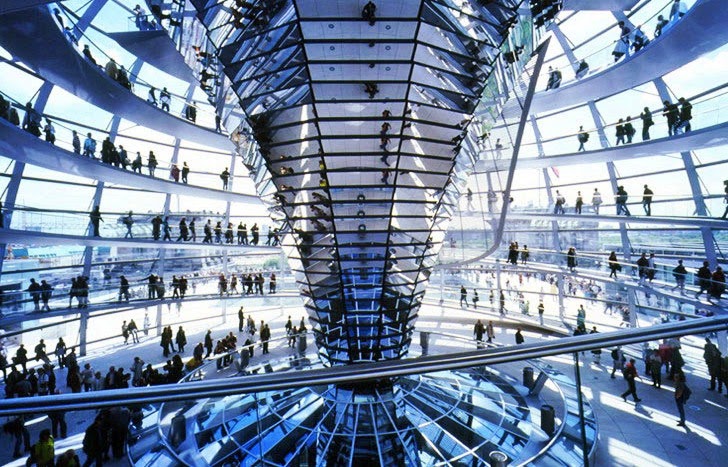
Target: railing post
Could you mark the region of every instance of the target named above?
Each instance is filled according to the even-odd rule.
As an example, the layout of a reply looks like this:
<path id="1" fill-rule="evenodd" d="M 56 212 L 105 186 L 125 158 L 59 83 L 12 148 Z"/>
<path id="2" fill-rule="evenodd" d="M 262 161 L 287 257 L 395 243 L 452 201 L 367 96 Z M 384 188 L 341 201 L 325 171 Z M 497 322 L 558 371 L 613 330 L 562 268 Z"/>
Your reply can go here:
<path id="1" fill-rule="evenodd" d="M 565 313 L 565 307 L 564 303 L 565 293 L 564 282 L 565 284 L 565 277 L 562 273 L 557 276 L 558 284 L 557 282 L 558 299 L 559 319 L 563 320 Z"/>
<path id="2" fill-rule="evenodd" d="M 82 357 L 86 356 L 87 350 L 87 337 L 88 315 L 88 309 L 81 309 L 80 312 L 79 337 L 79 356 Z"/>
<path id="3" fill-rule="evenodd" d="M 495 299 L 496 303 L 499 303 L 499 312 L 501 311 L 500 308 L 500 297 L 502 292 L 501 279 L 501 264 L 500 259 L 496 259 L 496 295 Z"/>
<path id="4" fill-rule="evenodd" d="M 580 431 L 582 445 L 583 459 L 583 463 L 584 467 L 589 467 L 589 456 L 584 415 L 584 405 L 581 384 L 580 368 L 578 352 L 574 352 L 575 369 L 575 373 L 579 419 Z"/>
<path id="5" fill-rule="evenodd" d="M 445 274 L 446 270 L 444 269 L 440 269 L 440 298 L 439 303 L 441 306 L 444 302 L 445 288 Z"/>
<path id="6" fill-rule="evenodd" d="M 157 307 L 156 320 L 156 330 L 157 336 L 161 336 L 162 332 L 162 305 L 158 303 Z"/>
<path id="7" fill-rule="evenodd" d="M 630 321 L 630 327 L 636 327 L 637 323 L 637 310 L 635 296 L 636 291 L 632 290 L 628 290 L 628 305 Z"/>

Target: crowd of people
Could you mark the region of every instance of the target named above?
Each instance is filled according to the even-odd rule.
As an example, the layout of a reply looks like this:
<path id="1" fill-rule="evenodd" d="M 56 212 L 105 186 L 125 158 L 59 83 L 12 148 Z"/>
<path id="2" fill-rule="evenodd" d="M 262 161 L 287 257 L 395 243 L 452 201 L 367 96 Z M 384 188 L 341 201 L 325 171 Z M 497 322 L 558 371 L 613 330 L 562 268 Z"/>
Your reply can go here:
<path id="1" fill-rule="evenodd" d="M 240 291 L 238 291 L 238 277 L 233 272 L 228 279 L 223 273 L 220 273 L 218 283 L 218 291 L 220 296 L 233 294 L 250 295 L 264 295 L 265 278 L 262 273 L 254 274 L 255 273 L 243 274 L 240 279 L 241 285 Z M 271 273 L 268 281 L 270 294 L 276 293 L 277 281 L 275 273 Z"/>
<path id="2" fill-rule="evenodd" d="M 676 103 L 667 100 L 663 100 L 662 116 L 666 119 L 668 136 L 676 136 L 680 134 L 690 132 L 692 129 L 691 122 L 693 118 L 692 111 L 692 104 L 685 97 L 680 97 Z M 633 124 L 632 116 L 627 116 L 624 118 L 619 118 L 615 126 L 615 146 L 627 144 L 631 144 L 637 131 Z M 649 107 L 645 107 L 639 116 L 642 125 L 641 132 L 642 141 L 648 141 L 651 139 L 650 134 L 650 129 L 655 123 L 653 119 L 653 114 Z M 586 151 L 585 145 L 589 140 L 590 133 L 580 126 L 577 134 L 577 138 L 579 145 L 577 152 Z"/>
<path id="3" fill-rule="evenodd" d="M 161 333 L 162 360 L 156 364 L 148 363 L 138 356 L 134 356 L 127 369 L 124 365 L 111 365 L 107 372 L 95 367 L 91 361 L 81 362 L 74 346 L 68 347 L 61 337 L 50 355 L 42 338 L 34 348 L 35 355 L 31 358 L 22 343 L 8 362 L 5 347 L 0 343 L 0 363 L 4 376 L 6 398 L 44 397 L 66 391 L 75 393 L 160 385 L 177 383 L 185 376 L 195 371 L 204 364 L 206 359 L 214 359 L 219 370 L 234 363 L 239 374 L 245 374 L 257 346 L 262 349 L 262 354 L 268 354 L 271 330 L 268 324 L 261 320 L 259 329 L 250 314 L 246 318 L 242 306 L 238 312 L 240 333 L 244 332 L 242 348 L 237 347 L 238 338 L 232 330 L 216 340 L 211 329 L 207 331 L 201 341 L 197 342 L 188 358 L 183 359 L 188 342 L 184 328 L 180 325 L 175 333 L 171 326 L 166 326 Z M 86 465 L 99 465 L 113 457 L 118 459 L 124 456 L 129 426 L 141 428 L 143 416 L 140 405 L 100 410 L 84 432 L 83 451 L 87 459 Z M 23 416 L 10 416 L 3 426 L 4 431 L 14 438 L 13 458 L 18 458 L 29 453 L 29 465 L 79 466 L 77 453 L 67 451 L 55 457 L 54 440 L 66 438 L 68 429 L 64 411 L 48 412 L 51 429 L 41 429 L 39 443 L 31 444 L 29 431 L 26 423 L 29 419 Z M 299 352 L 305 352 L 305 336 L 307 332 L 304 317 L 298 327 L 292 326 L 290 315 L 284 329 L 286 341 Z M 139 343 L 138 329 L 133 319 L 122 323 L 121 333 L 124 343 Z M 64 369 L 66 374 L 64 389 L 56 380 Z M 148 334 L 149 324 L 145 322 L 144 333 Z"/>
<path id="4" fill-rule="evenodd" d="M 612 54 L 615 63 L 623 58 L 628 58 L 632 53 L 636 53 L 648 46 L 651 42 L 646 33 L 642 31 L 642 25 L 637 25 L 633 32 L 624 21 L 620 21 L 616 24 L 619 31 L 619 37 L 615 44 Z M 669 20 L 665 19 L 665 15 L 658 15 L 656 21 L 654 35 L 654 40 L 658 37 L 670 26 L 685 15 L 687 11 L 686 3 L 681 0 L 675 0 L 671 6 L 669 16 Z M 547 73 L 548 77 L 546 91 L 559 88 L 562 82 L 562 70 L 550 66 Z M 582 79 L 589 71 L 589 65 L 585 59 L 577 61 L 574 65 L 575 79 Z"/>
<path id="5" fill-rule="evenodd" d="M 241 220 L 236 227 L 232 222 L 217 219 L 214 224 L 211 218 L 203 225 L 202 238 L 202 243 L 233 244 L 255 246 L 261 245 L 270 246 L 280 246 L 282 233 L 279 228 L 270 226 L 267 230 L 265 242 L 261 243 L 260 228 L 256 222 L 248 228 L 248 223 Z M 152 240 L 159 241 L 196 242 L 198 237 L 197 222 L 198 218 L 193 216 L 188 222 L 187 216 L 164 216 L 160 215 L 153 215 L 150 220 Z M 99 206 L 95 206 L 89 214 L 92 236 L 100 238 L 100 223 L 105 222 Z M 134 211 L 130 211 L 117 220 L 127 229 L 124 238 L 134 238 L 133 226 L 139 224 L 138 215 L 135 219 Z M 173 224 L 176 220 L 177 224 L 177 231 L 173 233 Z"/>

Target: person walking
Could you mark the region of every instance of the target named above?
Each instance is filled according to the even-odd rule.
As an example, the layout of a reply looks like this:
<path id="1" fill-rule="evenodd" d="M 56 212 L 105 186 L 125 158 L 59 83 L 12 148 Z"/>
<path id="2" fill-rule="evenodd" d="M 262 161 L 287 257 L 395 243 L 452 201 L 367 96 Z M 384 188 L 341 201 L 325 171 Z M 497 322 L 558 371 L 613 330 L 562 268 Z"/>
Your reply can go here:
<path id="1" fill-rule="evenodd" d="M 610 377 L 611 379 L 615 379 L 615 375 L 618 370 L 622 371 L 624 367 L 625 357 L 621 347 L 618 346 L 611 351 L 611 357 L 613 361 L 613 366 Z"/>
<path id="2" fill-rule="evenodd" d="M 710 377 L 710 386 L 707 390 L 712 391 L 716 389 L 716 380 L 720 378 L 720 367 L 721 353 L 717 346 L 711 342 L 709 338 L 706 338 L 705 341 L 703 357 Z M 722 384 L 720 384 L 719 392 L 722 392 Z"/>
<path id="3" fill-rule="evenodd" d="M 673 136 L 676 132 L 676 126 L 678 122 L 679 116 L 679 112 L 678 105 L 670 102 L 669 100 L 664 100 L 663 115 L 666 119 L 668 128 L 668 136 Z"/>
<path id="4" fill-rule="evenodd" d="M 187 343 L 186 335 L 184 330 L 183 330 L 182 326 L 179 326 L 179 328 L 175 338 L 175 342 L 177 343 L 179 353 L 184 353 L 184 348 Z"/>
<path id="5" fill-rule="evenodd" d="M 647 362 L 647 367 L 652 380 L 652 386 L 658 389 L 662 388 L 661 387 L 661 371 L 663 363 L 659 353 L 659 349 L 653 349 L 648 357 Z"/>
<path id="6" fill-rule="evenodd" d="M 262 354 L 269 354 L 269 341 L 271 337 L 271 332 L 268 324 L 263 324 L 261 328 L 260 334 L 262 347 Z"/>
<path id="7" fill-rule="evenodd" d="M 100 208 L 97 204 L 93 209 L 89 216 L 91 221 L 92 229 L 92 237 L 100 237 L 99 228 L 100 222 L 104 222 L 100 212 Z"/>
<path id="8" fill-rule="evenodd" d="M 522 331 L 520 327 L 517 327 L 517 330 L 515 334 L 515 341 L 517 345 L 523 344 L 524 342 L 524 338 L 522 334 Z"/>
<path id="9" fill-rule="evenodd" d="M 677 426 L 686 427 L 686 419 L 684 407 L 685 403 L 687 402 L 691 394 L 691 391 L 686 384 L 686 377 L 681 369 L 675 373 L 675 390 L 674 395 L 680 418 Z"/>
<path id="10" fill-rule="evenodd" d="M 624 126 L 624 119 L 620 118 L 615 128 L 615 132 L 616 139 L 615 146 L 618 146 L 620 143 L 624 145 L 625 143 L 625 138 L 626 134 Z"/>
<path id="11" fill-rule="evenodd" d="M 473 332 L 476 342 L 476 348 L 482 348 L 483 337 L 485 333 L 485 326 L 479 318 L 474 326 Z"/>
<path id="12" fill-rule="evenodd" d="M 608 266 L 610 270 L 610 274 L 609 277 L 617 279 L 617 271 L 621 270 L 621 266 L 618 261 L 617 256 L 615 251 L 612 251 L 609 256 L 608 261 Z"/>
<path id="13" fill-rule="evenodd" d="M 628 196 L 627 192 L 623 186 L 619 186 L 615 197 L 616 201 L 616 215 L 619 215 L 623 213 L 627 216 L 632 216 L 627 206 Z"/>
<path id="14" fill-rule="evenodd" d="M 565 203 L 565 198 L 560 194 L 559 190 L 556 190 L 556 193 L 554 197 L 554 209 L 553 214 L 557 215 L 562 214 L 564 214 L 564 209 L 563 207 Z"/>
<path id="15" fill-rule="evenodd" d="M 646 253 L 643 252 L 640 257 L 637 261 L 636 264 L 638 268 L 638 274 L 639 280 L 638 284 L 644 287 L 648 274 L 649 261 L 646 256 Z"/>
<path id="16" fill-rule="evenodd" d="M 567 266 L 570 272 L 574 273 L 577 265 L 576 254 L 575 248 L 574 247 L 570 247 L 567 253 Z"/>
<path id="17" fill-rule="evenodd" d="M 575 203 L 575 213 L 578 214 L 582 214 L 583 198 L 580 191 L 577 192 L 577 197 Z"/>
<path id="18" fill-rule="evenodd" d="M 493 322 L 489 321 L 487 326 L 486 327 L 486 331 L 487 341 L 488 343 L 492 343 L 493 339 L 495 339 L 495 335 Z"/>
<path id="19" fill-rule="evenodd" d="M 585 151 L 585 143 L 588 141 L 589 137 L 589 133 L 585 131 L 584 132 L 583 126 L 579 126 L 579 133 L 578 131 L 577 137 L 579 144 L 578 151 L 576 152 L 580 152 Z"/>
<path id="20" fill-rule="evenodd" d="M 683 265 L 683 260 L 678 260 L 678 264 L 673 270 L 673 277 L 675 278 L 676 284 L 671 290 L 679 289 L 681 295 L 685 295 L 685 282 L 687 274 L 688 273 L 686 269 Z"/>
<path id="21" fill-rule="evenodd" d="M 545 308 L 542 300 L 540 300 L 539 303 L 538 307 L 537 307 L 540 325 L 544 326 L 544 316 Z"/>
<path id="22" fill-rule="evenodd" d="M 645 107 L 643 111 L 640 115 L 642 122 L 642 141 L 649 141 L 650 137 L 649 130 L 652 125 L 654 125 L 654 122 L 652 118 L 652 114 L 648 107 Z"/>
<path id="23" fill-rule="evenodd" d="M 133 239 L 132 227 L 134 223 L 133 215 L 133 211 L 129 211 L 127 217 L 126 215 L 123 219 L 123 223 L 125 226 L 127 230 L 125 235 L 124 238 L 131 238 Z"/>
<path id="24" fill-rule="evenodd" d="M 645 212 L 646 216 L 651 216 L 651 207 L 652 199 L 655 193 L 649 188 L 647 184 L 645 184 L 643 193 L 642 206 Z"/>
<path id="25" fill-rule="evenodd" d="M 463 302 L 465 302 L 465 307 L 468 307 L 467 296 L 467 291 L 464 286 L 465 285 L 461 285 L 460 292 L 460 306 L 463 307 Z"/>
<path id="26" fill-rule="evenodd" d="M 641 402 L 641 399 L 638 397 L 636 389 L 636 383 L 635 379 L 639 377 L 637 372 L 635 363 L 635 359 L 630 359 L 628 363 L 625 366 L 623 373 L 625 380 L 627 381 L 628 387 L 627 391 L 623 392 L 621 396 L 626 403 L 627 401 L 627 396 L 631 394 L 635 402 Z"/>
<path id="27" fill-rule="evenodd" d="M 597 187 L 596 189 L 595 187 L 592 199 L 592 206 L 594 211 L 596 215 L 599 215 L 599 208 L 600 206 L 603 202 L 602 197 Z"/>
<path id="28" fill-rule="evenodd" d="M 697 284 L 699 287 L 699 292 L 695 296 L 696 300 L 704 292 L 709 294 L 711 283 L 711 277 L 712 275 L 710 270 L 708 261 L 704 261 L 702 267 L 697 270 L 696 277 L 698 282 Z"/>
<path id="29" fill-rule="evenodd" d="M 227 190 L 230 176 L 230 173 L 227 167 L 221 172 L 220 177 L 221 178 L 223 185 L 222 190 Z"/>

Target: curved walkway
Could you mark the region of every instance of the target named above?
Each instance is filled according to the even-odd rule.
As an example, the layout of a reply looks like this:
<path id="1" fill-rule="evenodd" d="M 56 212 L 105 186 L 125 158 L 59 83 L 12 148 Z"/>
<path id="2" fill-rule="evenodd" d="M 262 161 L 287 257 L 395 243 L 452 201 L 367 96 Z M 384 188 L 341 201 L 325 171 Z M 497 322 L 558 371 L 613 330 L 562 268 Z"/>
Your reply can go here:
<path id="1" fill-rule="evenodd" d="M 581 165 L 593 163 L 611 162 L 621 160 L 673 154 L 688 151 L 728 145 L 728 121 L 712 126 L 698 129 L 672 137 L 666 137 L 601 149 L 535 158 L 519 158 L 516 169 L 540 169 L 573 165 Z M 479 160 L 475 166 L 475 173 L 486 172 L 508 171 L 510 164 L 510 158 L 501 160 Z M 579 146 L 575 136 L 573 142 L 574 147 Z"/>
<path id="2" fill-rule="evenodd" d="M 563 5 L 563 10 L 582 10 L 605 11 L 627 11 L 632 9 L 637 4 L 639 0 L 601 0 L 597 1 L 589 0 L 564 0 Z"/>
<path id="3" fill-rule="evenodd" d="M 686 287 L 687 295 L 682 296 L 678 293 L 666 290 L 668 284 L 665 284 L 666 288 L 661 288 L 658 281 L 651 287 L 641 286 L 630 273 L 621 273 L 617 280 L 609 278 L 606 271 L 602 272 L 593 269 L 579 268 L 573 273 L 569 272 L 567 268 L 548 264 L 530 262 L 526 265 L 509 266 L 504 264 L 502 269 L 506 272 L 539 272 L 549 274 L 562 274 L 566 277 L 612 284 L 626 287 L 637 292 L 648 293 L 658 295 L 693 306 L 697 309 L 704 309 L 725 315 L 728 310 L 728 306 L 725 301 L 723 306 L 699 300 L 694 298 L 697 289 Z M 443 269 L 458 269 L 456 267 Z M 492 262 L 486 264 L 493 266 Z M 477 269 L 473 270 L 477 272 L 481 270 Z M 604 261 L 606 265 L 606 254 Z M 619 262 L 624 265 L 623 261 Z"/>
<path id="4" fill-rule="evenodd" d="M 255 195 L 243 194 L 174 182 L 168 179 L 152 177 L 115 167 L 90 158 L 81 156 L 56 146 L 51 145 L 43 140 L 15 127 L 5 120 L 0 118 L 0 155 L 21 162 L 27 163 L 52 170 L 103 181 L 107 183 L 124 185 L 156 192 L 198 197 L 232 202 L 260 204 L 260 199 Z"/>
<path id="5" fill-rule="evenodd" d="M 723 0 L 698 0 L 687 14 L 642 50 L 627 59 L 581 79 L 567 82 L 555 90 L 542 91 L 535 94 L 531 106 L 531 114 L 537 114 L 607 97 L 633 88 L 651 80 L 665 75 L 728 43 L 728 8 Z M 517 99 L 510 99 L 503 108 L 504 118 L 518 118 L 521 110 Z"/>
<path id="6" fill-rule="evenodd" d="M 0 318 L 0 326 L 5 329 L 27 321 L 35 322 L 51 318 L 58 319 L 71 316 L 76 321 L 82 313 L 91 317 L 117 313 L 122 313 L 136 309 L 154 307 L 159 305 L 184 304 L 195 302 L 223 300 L 223 301 L 242 300 L 257 298 L 301 298 L 300 292 L 285 290 L 274 294 L 258 295 L 244 295 L 238 294 L 221 296 L 217 293 L 211 294 L 188 295 L 183 299 L 175 299 L 168 296 L 163 299 L 138 299 L 127 302 L 115 301 L 108 301 L 95 304 L 89 304 L 88 308 L 83 309 L 73 308 L 58 308 L 45 312 L 13 313 Z M 4 338 L 30 331 L 26 327 L 17 331 L 1 332 L 0 337 Z M 42 327 L 48 327 L 45 323 Z M 66 300 L 65 296 L 62 300 Z"/>
<path id="7" fill-rule="evenodd" d="M 145 62 L 154 64 L 155 67 L 181 80 L 188 82 L 197 82 L 192 71 L 168 34 L 166 30 L 158 29 L 145 31 L 131 31 L 106 33 L 106 35 L 132 54 Z"/>
<path id="8" fill-rule="evenodd" d="M 115 246 L 137 248 L 186 249 L 231 250 L 239 253 L 262 254 L 278 254 L 281 250 L 277 247 L 228 244 L 179 242 L 171 241 L 155 241 L 151 239 L 131 239 L 100 237 L 91 237 L 11 229 L 0 229 L 0 243 L 10 244 L 37 245 L 78 245 L 94 247 L 102 247 Z"/>
<path id="9" fill-rule="evenodd" d="M 692 227 L 707 227 L 715 229 L 728 229 L 728 220 L 724 219 L 701 217 L 697 216 L 691 217 L 676 217 L 654 216 L 635 215 L 629 216 L 618 215 L 570 214 L 556 214 L 545 212 L 527 212 L 509 211 L 507 215 L 507 219 L 540 219 L 554 221 L 571 221 L 575 220 L 586 221 L 609 222 L 636 224 L 637 223 L 648 224 L 670 225 Z"/>
<path id="10" fill-rule="evenodd" d="M 194 124 L 187 120 L 179 118 L 148 103 L 108 77 L 100 68 L 95 66 L 74 50 L 72 46 L 59 29 L 47 7 L 40 7 L 0 16 L 0 44 L 14 56 L 22 61 L 49 81 L 63 88 L 80 98 L 113 114 L 160 132 L 220 150 L 231 151 L 235 146 L 226 136 Z"/>

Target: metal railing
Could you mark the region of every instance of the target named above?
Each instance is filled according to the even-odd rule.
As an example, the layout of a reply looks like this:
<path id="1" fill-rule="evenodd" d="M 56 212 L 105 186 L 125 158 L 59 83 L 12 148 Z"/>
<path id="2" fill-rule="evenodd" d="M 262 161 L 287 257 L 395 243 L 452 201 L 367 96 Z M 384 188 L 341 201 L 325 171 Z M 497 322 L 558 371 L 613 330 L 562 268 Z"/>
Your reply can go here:
<path id="1" fill-rule="evenodd" d="M 358 383 L 380 379 L 439 371 L 454 370 L 564 354 L 664 338 L 728 330 L 728 317 L 714 317 L 657 325 L 647 328 L 636 328 L 614 332 L 592 334 L 566 338 L 554 341 L 510 347 L 422 357 L 417 359 L 396 360 L 373 363 L 341 366 L 286 374 L 273 374 L 228 378 L 223 380 L 194 382 L 168 387 L 149 387 L 112 390 L 81 394 L 64 394 L 49 398 L 29 398 L 7 399 L 0 401 L 0 416 L 34 413 L 47 411 L 88 409 L 124 405 L 189 400 L 208 397 L 213 397 L 332 384 Z"/>

